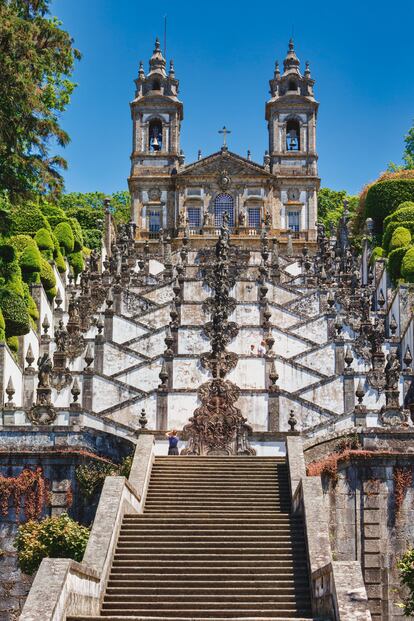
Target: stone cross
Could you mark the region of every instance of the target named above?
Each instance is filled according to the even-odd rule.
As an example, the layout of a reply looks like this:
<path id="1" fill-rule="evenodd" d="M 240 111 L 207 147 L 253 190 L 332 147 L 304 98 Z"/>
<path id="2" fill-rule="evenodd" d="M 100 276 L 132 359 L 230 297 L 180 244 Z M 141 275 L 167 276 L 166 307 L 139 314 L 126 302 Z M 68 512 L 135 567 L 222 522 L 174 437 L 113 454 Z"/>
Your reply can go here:
<path id="1" fill-rule="evenodd" d="M 224 125 L 221 131 L 220 129 L 218 132 L 219 134 L 223 134 L 223 147 L 227 147 L 227 134 L 231 133 L 231 130 L 228 130 Z"/>

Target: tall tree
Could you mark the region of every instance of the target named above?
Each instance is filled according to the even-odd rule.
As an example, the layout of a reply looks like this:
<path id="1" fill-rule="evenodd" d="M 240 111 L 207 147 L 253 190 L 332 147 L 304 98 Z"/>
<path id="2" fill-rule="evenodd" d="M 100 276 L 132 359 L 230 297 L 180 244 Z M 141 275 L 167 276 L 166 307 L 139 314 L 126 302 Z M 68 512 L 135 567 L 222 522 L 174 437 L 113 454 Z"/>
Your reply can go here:
<path id="1" fill-rule="evenodd" d="M 405 169 L 414 169 L 414 124 L 409 130 L 405 137 L 405 147 L 403 155 L 403 159 L 405 164 Z"/>
<path id="2" fill-rule="evenodd" d="M 69 34 L 60 27 L 62 23 L 48 13 L 50 0 L 0 0 L 0 189 L 6 189 L 13 200 L 37 192 L 58 192 L 64 184 L 59 170 L 67 168 L 66 161 L 60 156 L 51 154 L 52 145 L 66 146 L 70 137 L 60 126 L 59 117 L 69 103 L 71 95 L 76 85 L 69 79 L 72 74 L 75 60 L 80 58 L 80 53 L 73 45 L 73 41 Z"/>

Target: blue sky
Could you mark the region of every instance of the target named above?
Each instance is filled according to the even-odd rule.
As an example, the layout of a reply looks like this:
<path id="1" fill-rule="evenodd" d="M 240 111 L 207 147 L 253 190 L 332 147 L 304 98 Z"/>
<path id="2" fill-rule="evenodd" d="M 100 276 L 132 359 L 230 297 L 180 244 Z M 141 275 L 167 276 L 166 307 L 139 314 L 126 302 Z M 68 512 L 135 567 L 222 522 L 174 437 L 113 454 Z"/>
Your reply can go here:
<path id="1" fill-rule="evenodd" d="M 181 144 L 188 162 L 195 160 L 199 147 L 205 156 L 218 150 L 222 141 L 217 132 L 224 124 L 232 131 L 228 141 L 231 150 L 244 156 L 249 148 L 254 160 L 262 163 L 268 139 L 264 111 L 275 60 L 282 61 L 286 53 L 288 41 L 293 32 L 296 50 L 301 62 L 310 61 L 316 96 L 320 103 L 317 142 L 322 185 L 355 193 L 384 170 L 390 160 L 399 162 L 404 148 L 403 137 L 414 120 L 413 42 L 414 2 L 407 0 L 390 3 L 379 0 L 336 2 L 220 2 L 213 0 L 206 2 L 143 2 L 128 0 L 54 0 L 51 11 L 61 19 L 84 56 L 77 66 L 74 78 L 79 85 L 61 123 L 71 136 L 71 144 L 64 151 L 70 167 L 65 176 L 67 191 L 102 191 L 109 193 L 127 187 L 131 145 L 131 126 L 129 103 L 133 96 L 139 60 L 144 60 L 146 69 L 156 35 L 162 38 L 164 17 L 167 13 L 167 57 L 174 59 L 176 75 L 180 82 L 180 97 L 184 104 Z"/>

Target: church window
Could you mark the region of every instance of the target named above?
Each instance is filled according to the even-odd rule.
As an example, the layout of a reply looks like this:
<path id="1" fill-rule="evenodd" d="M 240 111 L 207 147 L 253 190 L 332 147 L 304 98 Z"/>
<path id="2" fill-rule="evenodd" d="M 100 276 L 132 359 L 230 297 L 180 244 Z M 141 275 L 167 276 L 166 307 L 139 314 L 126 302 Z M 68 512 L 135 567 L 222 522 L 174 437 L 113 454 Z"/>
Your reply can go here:
<path id="1" fill-rule="evenodd" d="M 156 90 L 159 91 L 161 88 L 159 80 L 154 80 L 152 84 L 152 90 Z"/>
<path id="2" fill-rule="evenodd" d="M 149 125 L 149 151 L 153 152 L 160 151 L 162 147 L 162 122 L 158 119 L 153 119 Z"/>
<path id="3" fill-rule="evenodd" d="M 190 227 L 193 228 L 200 228 L 201 224 L 200 208 L 190 207 L 187 208 L 188 222 Z"/>
<path id="4" fill-rule="evenodd" d="M 300 126 L 298 121 L 294 119 L 289 119 L 286 125 L 286 147 L 287 151 L 300 151 Z"/>
<path id="5" fill-rule="evenodd" d="M 300 228 L 300 212 L 298 211 L 289 211 L 288 214 L 288 227 L 291 231 L 298 232 Z"/>
<path id="6" fill-rule="evenodd" d="M 234 203 L 233 198 L 231 195 L 223 193 L 218 195 L 215 199 L 214 206 L 215 222 L 215 226 L 219 227 L 222 225 L 222 221 L 224 212 L 227 212 L 229 217 L 229 226 L 232 227 L 234 226 Z"/>
<path id="7" fill-rule="evenodd" d="M 161 215 L 160 210 L 153 210 L 153 209 L 148 211 L 148 228 L 149 232 L 153 234 L 158 233 L 161 227 Z"/>
<path id="8" fill-rule="evenodd" d="M 254 228 L 260 228 L 260 218 L 261 212 L 260 207 L 253 207 L 248 209 L 248 223 L 249 227 Z"/>
<path id="9" fill-rule="evenodd" d="M 294 80 L 290 80 L 288 83 L 288 91 L 296 91 L 297 89 L 297 85 L 295 81 Z"/>

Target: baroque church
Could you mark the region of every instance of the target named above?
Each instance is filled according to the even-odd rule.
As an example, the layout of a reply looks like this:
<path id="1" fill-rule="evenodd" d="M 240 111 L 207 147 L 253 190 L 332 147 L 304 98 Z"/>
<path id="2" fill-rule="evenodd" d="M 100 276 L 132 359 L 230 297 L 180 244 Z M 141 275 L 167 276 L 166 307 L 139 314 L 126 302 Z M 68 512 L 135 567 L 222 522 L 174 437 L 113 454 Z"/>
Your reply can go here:
<path id="1" fill-rule="evenodd" d="M 181 124 L 183 119 L 183 104 L 179 98 L 179 84 L 172 61 L 167 75 L 166 62 L 157 39 L 147 74 L 141 62 L 136 82 L 135 99 L 130 103 L 133 126 L 133 146 L 129 184 L 132 200 L 133 220 L 136 224 L 138 239 L 154 238 L 161 229 L 170 231 L 174 237 L 182 234 L 186 225 L 195 242 L 202 244 L 205 238 L 216 236 L 225 210 L 229 215 L 229 226 L 241 238 L 258 236 L 263 220 L 269 227 L 270 232 L 286 244 L 288 235 L 301 242 L 316 242 L 317 197 L 320 181 L 318 177 L 316 143 L 316 126 L 318 103 L 315 99 L 309 63 L 302 75 L 292 39 L 283 66 L 283 73 L 276 62 L 273 78 L 270 81 L 270 99 L 266 102 L 265 115 L 268 126 L 269 147 L 261 165 L 229 151 L 226 142 L 227 129 L 223 128 L 223 145 L 220 151 L 186 165 L 180 145 Z"/>
<path id="2" fill-rule="evenodd" d="M 398 559 L 414 541 L 413 516 L 413 293 L 407 285 L 392 286 L 384 259 L 372 257 L 373 241 L 368 220 L 358 253 L 352 242 L 347 205 L 336 230 L 328 232 L 317 220 L 318 178 L 316 144 L 317 103 L 308 63 L 302 73 L 292 40 L 281 70 L 277 62 L 265 111 L 270 144 L 262 165 L 229 151 L 225 127 L 221 151 L 186 165 L 179 145 L 183 108 L 172 62 L 168 73 L 158 40 L 146 73 L 141 63 L 132 104 L 133 140 L 129 186 L 132 199 L 130 223 L 116 227 L 106 200 L 105 239 L 100 253 L 93 251 L 81 276 L 55 271 L 58 293 L 51 304 L 41 284 L 30 286 L 40 314 L 37 325 L 20 337 L 18 357 L 0 342 L 0 473 L 3 479 L 32 471 L 49 491 L 46 502 L 39 500 L 39 486 L 26 488 L 42 517 L 68 515 L 91 528 L 85 552 L 78 558 L 43 558 L 35 577 L 25 575 L 18 566 L 13 542 L 24 507 L 0 490 L 0 571 L 0 619 L 27 621 L 159 621 L 220 620 L 306 621 L 397 621 L 402 619 Z M 169 455 L 168 432 L 177 431 L 179 455 Z"/>

